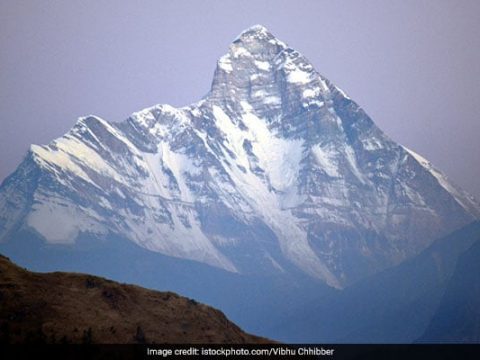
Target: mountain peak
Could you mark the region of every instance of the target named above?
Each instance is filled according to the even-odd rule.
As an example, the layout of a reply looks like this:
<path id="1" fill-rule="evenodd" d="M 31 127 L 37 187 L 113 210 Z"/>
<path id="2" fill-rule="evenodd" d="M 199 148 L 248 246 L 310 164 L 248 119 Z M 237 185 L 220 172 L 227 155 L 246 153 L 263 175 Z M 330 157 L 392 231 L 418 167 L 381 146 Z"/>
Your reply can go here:
<path id="1" fill-rule="evenodd" d="M 252 104 L 254 109 L 259 110 L 255 103 L 259 100 L 260 107 L 266 104 L 270 107 L 280 107 L 282 98 L 281 93 L 289 96 L 282 96 L 286 99 L 291 96 L 305 98 L 304 104 L 321 104 L 321 95 L 329 92 L 328 84 L 316 71 L 307 58 L 277 38 L 262 25 L 254 25 L 241 33 L 231 44 L 227 53 L 219 59 L 213 81 L 211 95 L 216 98 L 244 100 Z M 288 88 L 287 95 L 284 88 Z"/>
<path id="2" fill-rule="evenodd" d="M 242 31 L 238 37 L 235 39 L 241 39 L 245 37 L 255 36 L 259 38 L 268 38 L 273 37 L 273 36 L 269 30 L 264 26 L 259 24 L 256 24 Z"/>
<path id="3" fill-rule="evenodd" d="M 230 46 L 229 52 L 226 56 L 237 58 L 243 56 L 260 57 L 264 58 L 267 53 L 271 59 L 281 51 L 287 48 L 287 45 L 278 39 L 265 27 L 261 25 L 253 25 L 240 33 L 234 40 Z"/>

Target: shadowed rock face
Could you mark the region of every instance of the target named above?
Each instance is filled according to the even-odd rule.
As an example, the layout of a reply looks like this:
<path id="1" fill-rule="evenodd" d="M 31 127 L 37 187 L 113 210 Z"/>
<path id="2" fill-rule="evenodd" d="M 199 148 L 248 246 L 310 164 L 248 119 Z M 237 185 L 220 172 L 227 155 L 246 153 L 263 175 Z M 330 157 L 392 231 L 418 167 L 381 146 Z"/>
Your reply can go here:
<path id="1" fill-rule="evenodd" d="M 479 285 L 478 281 L 480 248 L 480 222 L 475 222 L 438 240 L 415 257 L 406 261 L 399 265 L 376 274 L 329 297 L 320 295 L 309 303 L 297 307 L 288 318 L 272 324 L 272 331 L 265 331 L 272 337 L 281 341 L 313 343 L 396 343 L 405 344 L 417 341 L 437 343 L 450 342 L 479 342 Z"/>
<path id="2" fill-rule="evenodd" d="M 20 268 L 12 263 L 0 254 L 0 343 L 28 343 L 32 342 L 61 343 L 99 343 L 103 344 L 122 343 L 265 343 L 270 341 L 246 333 L 226 318 L 222 312 L 192 300 L 170 292 L 158 292 L 131 285 L 121 284 L 101 278 L 83 274 L 65 273 L 33 273 Z"/>
<path id="3" fill-rule="evenodd" d="M 353 100 L 317 72 L 305 57 L 276 38 L 262 26 L 255 26 L 241 33 L 217 64 L 211 90 L 201 101 L 180 109 L 161 104 L 138 112 L 123 122 L 114 123 L 92 116 L 82 117 L 66 135 L 44 146 L 32 146 L 24 161 L 0 187 L 0 242 L 15 242 L 20 231 L 33 231 L 49 244 L 73 244 L 85 232 L 100 240 L 109 233 L 122 236 L 149 250 L 173 257 L 198 261 L 232 272 L 265 275 L 289 272 L 292 266 L 334 287 L 343 287 L 418 254 L 435 239 L 477 219 L 480 214 L 478 204 L 452 184 L 425 159 L 389 139 Z"/>
<path id="4" fill-rule="evenodd" d="M 424 334 L 420 337 L 419 342 L 434 343 L 444 342 L 449 343 L 480 343 L 480 285 L 479 281 L 480 267 L 480 239 L 475 244 L 462 254 L 456 265 L 455 271 L 450 279 L 445 293 L 436 312 Z"/>

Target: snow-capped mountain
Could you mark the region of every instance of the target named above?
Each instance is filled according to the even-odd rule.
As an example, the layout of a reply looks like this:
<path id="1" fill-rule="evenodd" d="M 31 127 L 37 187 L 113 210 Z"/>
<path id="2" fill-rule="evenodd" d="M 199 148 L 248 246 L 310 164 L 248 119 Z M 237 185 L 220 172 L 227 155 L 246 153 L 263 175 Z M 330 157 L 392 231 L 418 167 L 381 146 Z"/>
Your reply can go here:
<path id="1" fill-rule="evenodd" d="M 240 34 L 217 64 L 211 90 L 201 101 L 180 109 L 160 104 L 136 113 L 125 121 L 116 124 L 91 115 L 81 118 L 67 134 L 43 146 L 32 145 L 25 159 L 0 188 L 0 241 L 15 241 L 15 234 L 22 229 L 33 231 L 50 244 L 72 244 L 80 234 L 88 233 L 99 238 L 107 234 L 119 234 L 147 249 L 174 257 L 198 261 L 233 272 L 246 273 L 288 272 L 296 268 L 335 287 L 341 287 L 417 254 L 435 239 L 480 217 L 480 206 L 467 194 L 450 183 L 446 177 L 419 155 L 389 139 L 357 104 L 342 91 L 318 73 L 305 57 L 276 38 L 262 26 L 253 26 Z"/>

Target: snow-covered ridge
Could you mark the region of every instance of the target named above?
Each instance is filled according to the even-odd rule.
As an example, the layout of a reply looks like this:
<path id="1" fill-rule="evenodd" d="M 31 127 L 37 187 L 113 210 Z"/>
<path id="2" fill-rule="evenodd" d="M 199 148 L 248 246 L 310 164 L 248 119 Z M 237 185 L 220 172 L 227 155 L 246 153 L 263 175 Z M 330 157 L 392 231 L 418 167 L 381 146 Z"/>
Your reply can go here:
<path id="1" fill-rule="evenodd" d="M 415 158 L 415 160 L 432 174 L 438 182 L 447 192 L 451 194 L 458 203 L 467 211 L 480 216 L 480 204 L 469 194 L 452 183 L 450 181 L 442 172 L 438 170 L 427 160 L 423 157 L 407 147 L 403 146 L 406 151 Z"/>

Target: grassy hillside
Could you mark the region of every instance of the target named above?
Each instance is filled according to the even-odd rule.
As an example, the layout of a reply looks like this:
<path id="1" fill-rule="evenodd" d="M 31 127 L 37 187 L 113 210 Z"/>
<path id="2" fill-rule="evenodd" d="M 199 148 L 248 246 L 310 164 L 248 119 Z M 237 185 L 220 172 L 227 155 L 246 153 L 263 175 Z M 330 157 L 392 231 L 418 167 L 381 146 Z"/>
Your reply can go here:
<path id="1" fill-rule="evenodd" d="M 264 343 L 268 340 L 245 333 L 237 326 L 228 320 L 222 312 L 171 292 L 158 292 L 136 286 L 121 284 L 98 277 L 82 274 L 57 272 L 53 273 L 33 273 L 19 267 L 0 254 L 0 342 L 7 343 L 131 343 Z"/>

